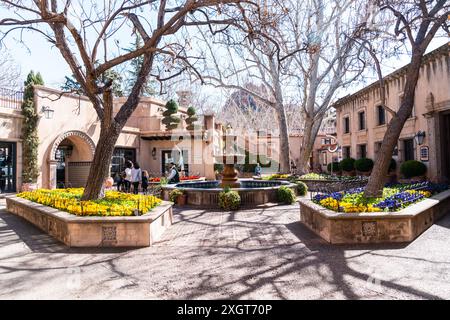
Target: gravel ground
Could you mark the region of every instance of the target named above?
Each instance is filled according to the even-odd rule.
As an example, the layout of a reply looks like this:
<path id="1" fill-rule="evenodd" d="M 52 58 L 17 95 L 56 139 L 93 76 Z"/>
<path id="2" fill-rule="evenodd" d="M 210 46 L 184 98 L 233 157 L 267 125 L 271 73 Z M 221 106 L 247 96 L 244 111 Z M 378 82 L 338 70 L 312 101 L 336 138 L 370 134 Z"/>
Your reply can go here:
<path id="1" fill-rule="evenodd" d="M 6 212 L 2 202 L 0 209 L 0 299 L 254 299 L 450 299 L 450 214 L 439 221 L 411 244 L 393 245 L 331 246 L 318 238 L 299 223 L 299 209 L 297 205 L 268 207 L 263 209 L 245 210 L 231 213 L 227 212 L 199 210 L 175 210 L 175 223 L 153 247 L 137 249 L 71 249 L 57 242 L 27 222 Z"/>

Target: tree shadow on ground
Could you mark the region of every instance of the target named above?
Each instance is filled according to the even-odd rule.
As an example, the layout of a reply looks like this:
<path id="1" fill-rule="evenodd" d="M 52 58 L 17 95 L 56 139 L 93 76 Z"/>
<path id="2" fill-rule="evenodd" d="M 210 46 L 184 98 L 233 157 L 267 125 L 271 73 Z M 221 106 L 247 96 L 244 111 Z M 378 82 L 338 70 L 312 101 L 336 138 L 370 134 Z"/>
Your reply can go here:
<path id="1" fill-rule="evenodd" d="M 99 254 L 103 253 L 107 254 L 114 253 L 119 253 L 131 250 L 137 248 L 81 248 L 69 247 L 44 232 L 31 223 L 24 219 L 9 213 L 5 210 L 0 210 L 0 225 L 2 221 L 5 226 L 0 226 L 0 239 L 2 246 L 23 242 L 32 252 L 39 253 L 64 253 Z"/>

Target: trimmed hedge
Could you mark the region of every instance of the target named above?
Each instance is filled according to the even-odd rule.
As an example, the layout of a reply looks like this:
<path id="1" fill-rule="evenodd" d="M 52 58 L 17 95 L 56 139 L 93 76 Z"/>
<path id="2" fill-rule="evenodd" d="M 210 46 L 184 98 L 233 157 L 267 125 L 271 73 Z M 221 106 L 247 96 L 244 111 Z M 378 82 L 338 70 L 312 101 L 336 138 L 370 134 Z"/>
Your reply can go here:
<path id="1" fill-rule="evenodd" d="M 356 159 L 351 158 L 347 158 L 340 161 L 339 165 L 341 170 L 346 172 L 350 172 L 354 170 L 355 168 L 355 164 L 354 166 L 355 160 Z"/>
<path id="2" fill-rule="evenodd" d="M 308 190 L 307 185 L 304 183 L 300 181 L 296 181 L 298 182 L 295 182 L 297 186 L 297 191 L 299 196 L 305 196 Z"/>
<path id="3" fill-rule="evenodd" d="M 341 171 L 340 169 L 339 162 L 332 162 L 327 165 L 327 171 L 330 172 L 331 172 L 331 166 L 333 165 L 333 170 L 332 170 L 333 172 L 337 172 Z"/>
<path id="4" fill-rule="evenodd" d="M 414 160 L 410 160 L 405 162 L 400 166 L 400 171 L 402 175 L 406 178 L 409 178 L 417 176 L 421 176 L 425 174 L 427 170 L 427 168 L 424 163 Z"/>
<path id="5" fill-rule="evenodd" d="M 294 191 L 286 186 L 281 186 L 277 191 L 277 196 L 278 202 L 280 202 L 286 204 L 291 204 L 295 202 L 296 198 Z"/>
<path id="6" fill-rule="evenodd" d="M 362 158 L 355 161 L 354 165 L 356 169 L 357 170 L 361 172 L 367 172 L 371 171 L 374 165 L 374 163 L 372 159 L 366 158 Z"/>
<path id="7" fill-rule="evenodd" d="M 229 189 L 219 193 L 219 197 L 218 201 L 219 207 L 225 210 L 235 210 L 239 209 L 241 203 L 241 199 L 239 194 L 235 191 L 229 191 Z"/>

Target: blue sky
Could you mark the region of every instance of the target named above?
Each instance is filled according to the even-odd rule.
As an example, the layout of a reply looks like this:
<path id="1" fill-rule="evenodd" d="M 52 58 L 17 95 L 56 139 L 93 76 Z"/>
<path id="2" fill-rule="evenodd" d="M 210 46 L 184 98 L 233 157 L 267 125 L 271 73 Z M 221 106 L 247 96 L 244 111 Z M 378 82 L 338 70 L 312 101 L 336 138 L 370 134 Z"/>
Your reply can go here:
<path id="1" fill-rule="evenodd" d="M 39 34 L 31 32 L 27 32 L 23 34 L 23 40 L 27 46 L 21 44 L 16 40 L 20 33 L 15 33 L 7 38 L 5 42 L 6 48 L 14 59 L 21 69 L 23 79 L 30 70 L 40 71 L 47 86 L 55 88 L 59 88 L 66 75 L 70 75 L 71 71 L 60 54 L 58 49 L 50 44 Z M 383 72 L 385 75 L 408 63 L 408 57 L 406 56 L 385 63 Z M 428 52 L 449 41 L 445 36 L 434 40 L 430 46 Z M 125 47 L 133 41 L 133 36 L 125 34 L 121 34 L 120 41 L 122 47 Z M 5 9 L 0 9 L 0 17 L 6 14 Z M 357 89 L 353 87 L 349 90 L 354 91 Z M 207 90 L 213 92 L 212 88 Z M 369 83 L 374 80 L 368 80 Z"/>

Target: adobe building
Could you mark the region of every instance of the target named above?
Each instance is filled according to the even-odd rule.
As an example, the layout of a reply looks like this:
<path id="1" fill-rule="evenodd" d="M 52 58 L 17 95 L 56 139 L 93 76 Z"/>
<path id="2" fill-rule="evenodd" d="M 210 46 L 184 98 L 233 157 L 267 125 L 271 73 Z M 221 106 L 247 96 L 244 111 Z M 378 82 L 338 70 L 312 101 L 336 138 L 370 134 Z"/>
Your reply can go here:
<path id="1" fill-rule="evenodd" d="M 89 100 L 85 97 L 72 94 L 64 94 L 60 91 L 42 86 L 35 86 L 34 97 L 36 110 L 39 115 L 38 132 L 39 139 L 38 162 L 40 174 L 37 181 L 38 187 L 47 188 L 85 186 L 90 166 L 100 133 L 100 122 Z M 182 120 L 180 126 L 172 132 L 167 132 L 161 121 L 164 102 L 152 98 L 142 97 L 137 108 L 128 121 L 118 139 L 112 160 L 111 175 L 123 171 L 125 160 L 137 161 L 143 170 L 148 170 L 153 176 L 160 176 L 165 173 L 167 164 L 172 160 L 179 164 L 180 153 L 183 155 L 184 174 L 200 175 L 214 180 L 213 138 L 215 133 L 209 133 L 215 129 L 214 117 L 210 115 L 200 117 L 201 130 L 193 131 L 197 138 L 192 140 L 193 134 L 185 129 L 186 107 L 180 105 L 179 114 Z M 1 169 L 0 184 L 1 192 L 11 192 L 20 191 L 22 183 L 22 125 L 23 117 L 21 113 L 22 93 L 4 90 L 0 91 L 0 163 Z M 116 98 L 113 104 L 116 113 L 126 98 Z M 195 158 L 193 151 L 197 154 Z"/>
<path id="2" fill-rule="evenodd" d="M 215 179 L 214 163 L 215 155 L 222 154 L 224 125 L 216 121 L 213 113 L 199 116 L 200 129 L 193 131 L 186 130 L 186 111 L 190 99 L 188 91 L 178 92 L 180 106 L 179 115 L 182 120 L 178 128 L 168 132 L 162 122 L 165 102 L 150 97 L 141 97 L 139 105 L 125 125 L 116 143 L 111 165 L 111 176 L 123 172 L 126 159 L 139 163 L 142 169 L 157 177 L 164 176 L 167 170 L 167 165 L 172 161 L 183 166 L 184 175 L 199 175 L 211 180 Z M 100 122 L 95 111 L 87 97 L 66 93 L 43 86 L 34 86 L 34 105 L 39 116 L 38 127 L 39 146 L 38 151 L 38 165 L 40 174 L 37 180 L 37 187 L 44 188 L 80 187 L 85 186 L 100 132 Z M 24 118 L 21 111 L 23 93 L 0 89 L 0 188 L 2 193 L 21 191 L 22 181 L 22 123 Z M 256 141 L 248 143 L 248 133 L 239 136 L 245 143 L 244 148 L 253 152 L 267 154 L 269 158 L 276 159 L 280 156 L 278 138 L 270 135 L 259 135 Z M 313 170 L 319 166 L 323 172 L 333 156 L 326 149 L 330 143 L 329 137 L 323 132 L 317 137 L 310 165 Z M 298 164 L 302 132 L 293 132 L 290 136 L 291 152 L 290 156 L 294 169 Z M 114 111 L 117 112 L 127 97 L 114 98 Z M 278 168 L 268 168 L 270 173 L 277 172 Z"/>
<path id="3" fill-rule="evenodd" d="M 416 89 L 415 102 L 412 114 L 406 122 L 402 131 L 396 148 L 392 156 L 397 161 L 397 169 L 405 161 L 414 159 L 423 162 L 427 167 L 427 175 L 430 180 L 440 182 L 450 182 L 450 153 L 448 149 L 450 141 L 450 42 L 425 55 Z M 375 160 L 387 127 L 392 115 L 381 107 L 379 82 L 375 82 L 353 94 L 347 96 L 337 101 L 333 106 L 336 110 L 338 142 L 342 149 L 343 158 L 352 157 L 356 159 L 366 157 Z M 405 76 L 407 65 L 384 77 L 386 89 L 386 105 L 393 110 L 398 110 L 402 96 L 405 83 Z"/>

